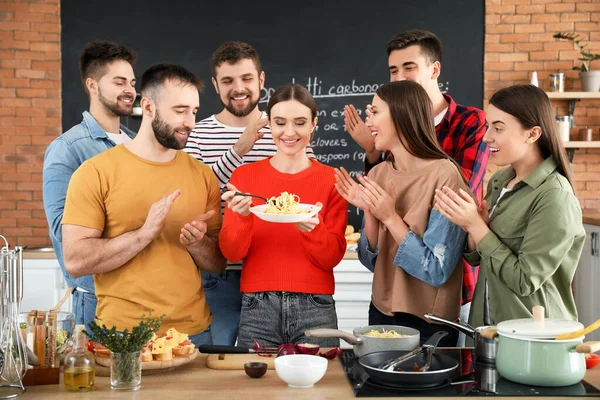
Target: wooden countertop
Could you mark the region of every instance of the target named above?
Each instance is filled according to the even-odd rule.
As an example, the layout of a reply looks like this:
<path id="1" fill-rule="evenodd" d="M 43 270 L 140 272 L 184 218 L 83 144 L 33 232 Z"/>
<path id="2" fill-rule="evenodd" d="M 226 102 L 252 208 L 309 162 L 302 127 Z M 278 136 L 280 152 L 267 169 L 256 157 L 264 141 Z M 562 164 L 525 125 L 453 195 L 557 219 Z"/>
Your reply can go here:
<path id="1" fill-rule="evenodd" d="M 600 210 L 582 210 L 583 219 L 583 223 L 586 224 L 596 225 L 600 226 Z"/>
<path id="2" fill-rule="evenodd" d="M 262 400 L 279 399 L 305 399 L 309 400 L 334 399 L 353 399 L 354 395 L 338 360 L 329 362 L 327 374 L 312 388 L 304 389 L 290 388 L 279 378 L 274 370 L 269 370 L 266 375 L 259 379 L 250 379 L 243 370 L 225 371 L 208 369 L 205 364 L 206 355 L 200 354 L 194 361 L 163 374 L 143 376 L 141 389 L 136 392 L 117 392 L 110 389 L 109 377 L 96 377 L 96 389 L 91 392 L 71 395 L 78 400 L 99 399 L 142 399 L 146 400 L 165 399 L 196 399 L 200 398 L 219 399 L 258 399 Z M 19 399 L 41 398 L 48 400 L 69 398 L 63 387 L 61 374 L 61 385 L 30 386 Z M 596 387 L 600 387 L 600 366 L 586 372 L 585 380 Z M 532 398 L 533 397 L 501 397 L 507 400 L 518 400 Z M 417 400 L 423 397 L 402 397 Z M 551 399 L 566 399 L 569 397 L 554 397 Z M 460 397 L 448 397 L 448 399 L 459 399 Z"/>

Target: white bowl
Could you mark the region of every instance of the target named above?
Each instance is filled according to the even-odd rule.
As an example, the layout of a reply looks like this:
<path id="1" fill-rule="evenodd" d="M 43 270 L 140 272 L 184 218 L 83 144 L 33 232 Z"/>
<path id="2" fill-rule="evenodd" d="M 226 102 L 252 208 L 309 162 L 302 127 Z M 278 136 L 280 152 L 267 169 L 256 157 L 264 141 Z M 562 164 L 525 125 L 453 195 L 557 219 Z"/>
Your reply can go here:
<path id="1" fill-rule="evenodd" d="M 323 377 L 327 369 L 328 361 L 325 357 L 301 354 L 295 354 L 293 355 L 280 356 L 275 359 L 275 368 L 279 377 L 291 387 L 298 388 L 307 388 L 311 387 Z"/>

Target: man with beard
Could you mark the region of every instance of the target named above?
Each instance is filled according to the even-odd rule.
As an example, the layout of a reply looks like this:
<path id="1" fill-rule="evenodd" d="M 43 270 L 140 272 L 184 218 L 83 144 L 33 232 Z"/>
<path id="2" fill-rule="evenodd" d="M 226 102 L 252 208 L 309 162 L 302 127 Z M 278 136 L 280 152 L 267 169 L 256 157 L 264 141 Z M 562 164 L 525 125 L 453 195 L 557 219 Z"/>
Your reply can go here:
<path id="1" fill-rule="evenodd" d="M 120 117 L 132 115 L 132 107 L 136 96 L 135 85 L 136 80 L 132 66 L 137 55 L 131 50 L 119 44 L 108 41 L 95 41 L 87 44 L 80 58 L 80 67 L 81 79 L 90 100 L 90 110 L 83 112 L 83 121 L 58 137 L 48 147 L 45 154 L 43 169 L 43 198 L 45 211 L 49 226 L 50 237 L 60 266 L 68 286 L 73 289 L 73 308 L 76 318 L 76 324 L 86 324 L 94 318 L 97 302 L 92 275 L 73 278 L 65 269 L 63 260 L 61 223 L 68 184 L 74 171 L 86 160 L 118 144 L 131 141 L 136 134 L 120 124 Z"/>
<path id="2" fill-rule="evenodd" d="M 212 83 L 224 107 L 221 112 L 204 119 L 197 123 L 184 150 L 197 159 L 212 167 L 221 187 L 225 187 L 235 169 L 241 165 L 262 160 L 275 154 L 277 149 L 268 126 L 266 114 L 258 109 L 258 105 L 265 78 L 257 52 L 251 45 L 238 41 L 229 41 L 222 44 L 212 55 Z M 242 297 L 240 290 L 241 261 L 228 264 L 227 270 L 218 275 L 202 271 L 202 277 L 207 300 L 214 317 L 211 327 L 214 344 L 233 345 L 237 339 Z M 309 158 L 315 158 L 311 147 L 307 149 Z"/>
<path id="3" fill-rule="evenodd" d="M 120 331 L 138 325 L 140 317 L 152 309 L 155 316 L 165 314 L 161 331 L 173 328 L 188 334 L 195 345 L 211 343 L 210 324 L 212 317 L 204 295 L 199 269 L 217 273 L 222 272 L 226 265 L 217 243 L 221 222 L 219 185 L 210 168 L 182 151 L 195 122 L 202 83 L 184 67 L 168 64 L 158 64 L 148 69 L 142 76 L 141 87 L 143 116 L 138 134 L 133 141 L 106 151 L 88 160 L 74 173 L 69 186 L 62 224 L 65 267 L 74 278 L 93 273 L 98 301 L 96 320 Z"/>

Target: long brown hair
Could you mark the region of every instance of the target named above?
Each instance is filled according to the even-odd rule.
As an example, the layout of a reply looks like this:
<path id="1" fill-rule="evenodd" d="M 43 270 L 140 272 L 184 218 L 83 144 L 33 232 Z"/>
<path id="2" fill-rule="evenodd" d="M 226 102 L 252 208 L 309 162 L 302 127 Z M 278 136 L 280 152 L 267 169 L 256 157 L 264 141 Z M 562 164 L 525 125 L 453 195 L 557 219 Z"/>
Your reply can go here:
<path id="1" fill-rule="evenodd" d="M 490 100 L 490 104 L 516 118 L 524 129 L 530 129 L 536 126 L 541 128 L 542 133 L 537 143 L 544 159 L 551 156 L 557 164 L 558 170 L 568 181 L 575 192 L 574 178 L 569 163 L 566 151 L 557 133 L 554 113 L 552 107 L 550 100 L 545 92 L 537 87 L 532 85 L 514 85 L 500 90 L 495 93 Z"/>
<path id="2" fill-rule="evenodd" d="M 457 163 L 443 151 L 437 139 L 434 122 L 433 107 L 431 100 L 424 88 L 420 84 L 407 80 L 387 83 L 377 89 L 376 93 L 389 107 L 391 117 L 400 140 L 405 149 L 413 156 L 422 159 L 446 159 L 452 162 L 462 174 L 461 170 Z M 391 152 L 387 157 L 387 161 L 394 161 Z"/>

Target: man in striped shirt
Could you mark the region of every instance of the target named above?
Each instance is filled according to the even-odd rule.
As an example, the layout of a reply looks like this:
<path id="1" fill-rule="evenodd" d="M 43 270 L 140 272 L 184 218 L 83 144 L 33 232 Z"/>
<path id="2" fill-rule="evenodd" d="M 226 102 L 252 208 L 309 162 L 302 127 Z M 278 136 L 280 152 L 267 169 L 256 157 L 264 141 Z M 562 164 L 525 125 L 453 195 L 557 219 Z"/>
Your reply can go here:
<path id="1" fill-rule="evenodd" d="M 258 105 L 265 78 L 257 52 L 250 44 L 237 41 L 230 41 L 222 44 L 212 55 L 212 83 L 224 107 L 221 112 L 199 121 L 190 135 L 184 150 L 197 159 L 210 166 L 217 177 L 221 188 L 225 187 L 235 169 L 244 164 L 262 160 L 275 154 L 277 149 L 271 135 L 266 114 L 258 109 Z M 228 264 L 226 271 L 218 275 L 201 271 L 207 301 L 213 315 L 211 329 L 214 345 L 234 345 L 237 337 L 241 307 L 240 278 L 242 265 L 241 261 Z M 313 159 L 314 155 L 310 147 L 307 154 Z M 222 201 L 222 212 L 225 205 Z"/>

